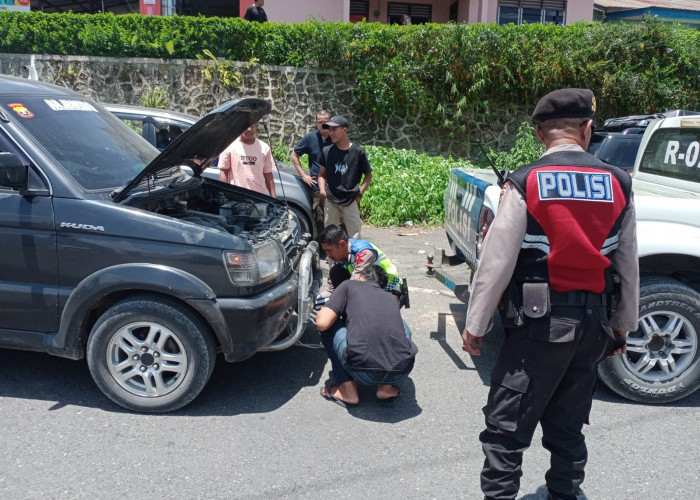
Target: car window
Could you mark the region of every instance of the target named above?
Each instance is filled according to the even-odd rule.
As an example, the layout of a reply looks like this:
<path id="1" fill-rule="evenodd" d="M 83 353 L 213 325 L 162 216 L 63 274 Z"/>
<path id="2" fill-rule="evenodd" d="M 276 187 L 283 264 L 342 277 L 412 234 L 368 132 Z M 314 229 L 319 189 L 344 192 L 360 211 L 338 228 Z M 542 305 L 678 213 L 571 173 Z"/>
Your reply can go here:
<path id="1" fill-rule="evenodd" d="M 688 181 L 700 182 L 700 128 L 663 128 L 656 131 L 650 139 L 644 152 L 639 168 L 640 172 L 644 172 Z"/>
<path id="2" fill-rule="evenodd" d="M 135 134 L 118 119 L 111 114 L 88 101 L 73 97 L 60 99 L 24 96 L 19 100 L 2 95 L 0 102 L 3 108 L 12 110 L 10 115 L 14 121 L 27 131 L 56 161 L 68 173 L 86 190 L 98 190 L 111 189 L 123 186 L 157 156 L 158 151 Z"/>
<path id="3" fill-rule="evenodd" d="M 121 118 L 122 121 L 134 131 L 140 135 L 143 135 L 143 120 L 135 118 Z"/>
<path id="4" fill-rule="evenodd" d="M 624 136 L 620 135 L 603 141 L 595 153 L 598 158 L 605 162 L 627 170 L 633 169 L 634 164 L 641 140 L 641 135 L 629 136 Z"/>
<path id="5" fill-rule="evenodd" d="M 141 115 L 123 111 L 112 111 L 118 117 L 132 129 L 162 151 L 176 138 L 192 125 L 182 121 L 148 115 Z M 147 130 L 150 125 L 150 134 Z"/>
<path id="6" fill-rule="evenodd" d="M 156 147 L 161 150 L 165 149 L 172 141 L 184 132 L 190 126 L 184 127 L 176 122 L 164 122 L 156 122 Z"/>

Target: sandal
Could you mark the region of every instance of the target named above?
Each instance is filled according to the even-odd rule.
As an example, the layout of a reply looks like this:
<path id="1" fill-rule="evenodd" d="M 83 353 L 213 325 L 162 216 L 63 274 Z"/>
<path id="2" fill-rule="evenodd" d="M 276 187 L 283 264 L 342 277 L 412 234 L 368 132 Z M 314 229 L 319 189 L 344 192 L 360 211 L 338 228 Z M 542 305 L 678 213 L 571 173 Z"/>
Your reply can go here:
<path id="1" fill-rule="evenodd" d="M 320 388 L 320 395 L 325 399 L 334 403 L 344 408 L 347 407 L 345 402 L 337 398 L 332 395 L 332 386 L 327 385 Z"/>

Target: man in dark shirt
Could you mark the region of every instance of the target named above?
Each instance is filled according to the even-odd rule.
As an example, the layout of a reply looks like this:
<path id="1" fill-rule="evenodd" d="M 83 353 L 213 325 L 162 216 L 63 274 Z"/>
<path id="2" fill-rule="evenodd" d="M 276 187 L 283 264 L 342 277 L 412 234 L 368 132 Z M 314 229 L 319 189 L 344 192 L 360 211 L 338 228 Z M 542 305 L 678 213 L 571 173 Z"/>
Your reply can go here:
<path id="1" fill-rule="evenodd" d="M 393 295 L 385 291 L 378 282 L 376 267 L 365 267 L 357 280 L 347 279 L 340 284 L 324 307 L 318 312 L 316 322 L 331 363 L 336 385 L 329 385 L 321 388 L 321 395 L 326 399 L 343 405 L 359 403 L 359 396 L 356 381 L 366 385 L 377 385 L 376 396 L 382 403 L 391 402 L 400 395 L 399 387 L 394 385 L 407 377 L 413 367 L 417 348 L 411 340 L 411 332 L 401 317 L 398 303 Z"/>
<path id="2" fill-rule="evenodd" d="M 294 149 L 290 155 L 291 160 L 295 168 L 305 184 L 312 190 L 313 198 L 313 211 L 319 233 L 323 230 L 324 226 L 323 204 L 317 182 L 320 169 L 319 159 L 323 147 L 331 145 L 332 142 L 329 136 L 329 129 L 322 126 L 330 120 L 329 112 L 323 109 L 316 114 L 316 123 L 317 130 L 306 134 Z M 304 171 L 300 162 L 300 157 L 308 154 L 309 172 Z"/>
<path id="3" fill-rule="evenodd" d="M 254 5 L 248 7 L 244 16 L 244 19 L 248 21 L 253 21 L 263 23 L 268 21 L 266 13 L 263 8 L 264 4 L 264 0 L 255 0 Z"/>
<path id="4" fill-rule="evenodd" d="M 359 202 L 362 196 L 369 186 L 372 178 L 372 169 L 363 148 L 350 142 L 347 136 L 347 132 L 349 125 L 348 120 L 342 116 L 335 116 L 322 126 L 330 130 L 330 135 L 333 145 L 324 147 L 320 159 L 320 172 L 318 180 L 321 197 L 324 201 L 324 225 L 344 224 L 348 235 L 354 239 L 360 239 L 361 223 L 359 208 Z"/>

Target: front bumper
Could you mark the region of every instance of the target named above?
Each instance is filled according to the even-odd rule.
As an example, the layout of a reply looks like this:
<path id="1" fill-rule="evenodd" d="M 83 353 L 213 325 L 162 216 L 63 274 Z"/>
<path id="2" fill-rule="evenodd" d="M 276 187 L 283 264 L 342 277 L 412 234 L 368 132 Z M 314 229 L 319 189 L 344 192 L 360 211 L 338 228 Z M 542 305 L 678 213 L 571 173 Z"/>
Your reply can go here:
<path id="1" fill-rule="evenodd" d="M 311 241 L 304 250 L 294 273 L 285 281 L 255 296 L 236 298 L 217 298 L 216 302 L 223 318 L 228 335 L 223 339 L 218 335 L 225 359 L 229 362 L 245 360 L 261 350 L 282 350 L 294 345 L 302 333 L 309 318 L 313 302 L 321 283 L 321 274 L 318 264 L 318 244 Z M 293 330 L 289 330 L 296 311 L 297 320 Z M 288 329 L 290 334 L 279 340 L 275 340 Z"/>

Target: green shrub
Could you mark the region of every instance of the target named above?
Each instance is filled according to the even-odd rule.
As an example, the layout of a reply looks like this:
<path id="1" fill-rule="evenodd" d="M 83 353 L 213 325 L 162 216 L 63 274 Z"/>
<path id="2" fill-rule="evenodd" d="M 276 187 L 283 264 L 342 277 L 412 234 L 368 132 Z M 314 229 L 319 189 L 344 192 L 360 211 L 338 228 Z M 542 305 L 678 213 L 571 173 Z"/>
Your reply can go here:
<path id="1" fill-rule="evenodd" d="M 418 224 L 434 225 L 443 223 L 444 215 L 443 201 L 450 170 L 459 167 L 474 167 L 470 163 L 449 158 L 431 156 L 410 151 L 366 145 L 365 149 L 373 169 L 372 182 L 361 202 L 361 213 L 363 220 L 371 224 L 382 226 L 403 224 L 408 221 Z"/>
<path id="2" fill-rule="evenodd" d="M 140 105 L 147 107 L 161 109 L 165 109 L 168 107 L 167 88 L 159 87 L 152 88 L 148 83 L 145 88 L 144 93 L 140 98 Z"/>
<path id="3" fill-rule="evenodd" d="M 361 110 L 377 117 L 421 111 L 422 118 L 444 127 L 445 133 L 458 138 L 476 116 L 481 121 L 511 105 L 530 106 L 543 94 L 555 88 L 587 86 L 598 95 L 598 119 L 678 108 L 692 109 L 700 105 L 700 31 L 667 25 L 651 20 L 634 25 L 580 22 L 565 26 L 534 24 L 519 25 L 467 24 L 386 25 L 379 23 L 339 23 L 312 21 L 304 23 L 250 23 L 238 18 L 172 17 L 100 14 L 89 15 L 0 12 L 0 52 L 177 58 L 194 58 L 210 52 L 235 88 L 237 76 L 225 61 L 256 61 L 262 64 L 315 67 L 350 73 L 355 82 L 351 89 Z"/>
<path id="4" fill-rule="evenodd" d="M 520 166 L 533 162 L 541 156 L 545 150 L 544 144 L 538 140 L 534 132 L 533 126 L 528 122 L 523 122 L 518 129 L 515 142 L 510 151 L 504 152 L 496 151 L 490 148 L 488 155 L 491 160 L 499 170 L 504 169 L 510 171 L 514 170 Z M 489 168 L 489 163 L 486 158 L 482 166 L 485 168 Z"/>

